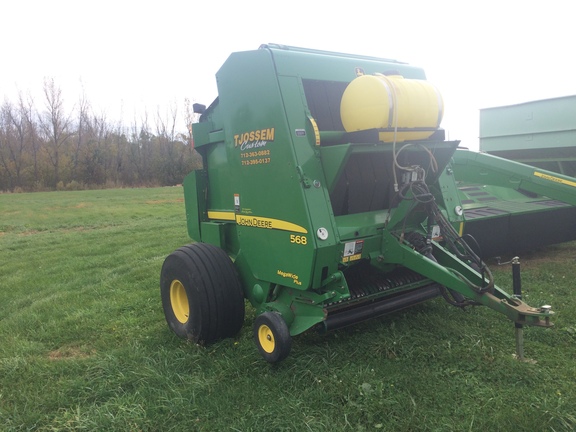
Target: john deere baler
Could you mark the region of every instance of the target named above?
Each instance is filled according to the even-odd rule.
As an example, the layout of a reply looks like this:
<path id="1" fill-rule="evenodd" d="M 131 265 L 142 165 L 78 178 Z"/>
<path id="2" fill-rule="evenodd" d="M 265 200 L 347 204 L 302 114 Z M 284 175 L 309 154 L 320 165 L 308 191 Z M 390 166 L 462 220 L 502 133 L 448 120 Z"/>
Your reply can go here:
<path id="1" fill-rule="evenodd" d="M 196 106 L 202 116 L 193 127 L 195 147 L 203 159 L 203 168 L 190 173 L 184 184 L 188 231 L 195 243 L 182 247 L 166 258 L 161 273 L 161 293 L 167 323 L 179 335 L 203 345 L 238 333 L 243 324 L 245 298 L 255 307 L 254 338 L 261 353 L 268 362 L 279 362 L 290 353 L 291 337 L 310 329 L 332 330 L 440 296 L 457 306 L 484 304 L 520 325 L 550 326 L 550 307 L 533 308 L 494 285 L 490 270 L 454 229 L 463 221 L 456 182 L 446 169 L 459 143 L 446 140 L 440 125 L 444 111 L 441 94 L 426 79 L 423 69 L 392 60 L 265 44 L 257 50 L 232 54 L 217 73 L 218 97 L 209 107 Z"/>

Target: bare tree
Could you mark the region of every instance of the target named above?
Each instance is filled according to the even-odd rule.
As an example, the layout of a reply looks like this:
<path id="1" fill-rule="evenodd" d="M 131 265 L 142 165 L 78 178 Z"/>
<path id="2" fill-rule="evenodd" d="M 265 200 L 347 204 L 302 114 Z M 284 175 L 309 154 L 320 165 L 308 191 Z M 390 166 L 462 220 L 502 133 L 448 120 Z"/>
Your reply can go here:
<path id="1" fill-rule="evenodd" d="M 192 113 L 190 101 L 186 99 L 184 117 L 174 102 L 162 116 L 158 108 L 154 126 L 149 122 L 150 118 L 146 112 L 128 128 L 120 122 L 110 124 L 104 113 L 99 116 L 95 115 L 85 94 L 81 95 L 77 104 L 69 109 L 65 105 L 60 88 L 55 83 L 54 79 L 45 78 L 43 89 L 43 103 L 39 109 L 33 99 L 20 93 L 16 104 L 9 101 L 0 104 L 0 189 L 9 190 L 19 187 L 25 190 L 40 190 L 57 187 L 61 184 L 68 188 L 72 188 L 71 179 L 80 183 L 73 186 L 129 185 L 134 186 L 179 184 L 190 170 L 198 166 L 199 156 L 193 149 L 193 140 L 191 126 L 197 119 L 197 114 Z"/>
<path id="2" fill-rule="evenodd" d="M 12 109 L 12 105 L 6 101 L 0 111 L 0 162 L 2 170 L 2 180 L 3 188 L 12 189 L 14 181 L 14 173 L 12 168 L 11 159 L 12 147 L 14 143 L 14 138 L 9 114 Z"/>
<path id="3" fill-rule="evenodd" d="M 77 172 L 80 161 L 80 156 L 82 148 L 85 144 L 86 138 L 86 130 L 90 122 L 90 105 L 84 92 L 83 92 L 78 102 L 77 117 L 77 121 L 72 160 L 72 171 L 71 175 L 72 179 L 77 180 L 78 173 Z"/>
<path id="4" fill-rule="evenodd" d="M 2 107 L 0 116 L 2 125 L 0 138 L 2 144 L 0 147 L 0 161 L 8 177 L 8 188 L 11 189 L 23 186 L 22 174 L 27 162 L 26 161 L 28 155 L 27 148 L 27 127 L 25 115 L 19 108 L 6 101 Z"/>
<path id="5" fill-rule="evenodd" d="M 42 132 L 46 141 L 45 148 L 53 168 L 53 184 L 57 185 L 60 180 L 61 158 L 65 145 L 71 134 L 70 130 L 71 122 L 71 115 L 65 113 L 64 102 L 60 88 L 56 86 L 53 78 L 46 78 L 44 82 L 43 90 L 45 98 L 45 111 L 40 117 L 40 124 Z"/>
<path id="6" fill-rule="evenodd" d="M 35 121 L 36 115 L 33 98 L 29 95 L 26 100 L 20 91 L 18 99 L 18 107 L 26 126 L 28 141 L 28 151 L 32 159 L 32 167 L 33 181 L 34 185 L 38 185 L 40 182 L 39 169 L 39 163 L 40 141 L 37 122 Z"/>
<path id="7" fill-rule="evenodd" d="M 192 127 L 193 123 L 197 123 L 199 119 L 199 115 L 193 112 L 190 99 L 185 98 L 184 103 L 184 118 L 186 133 L 181 133 L 180 136 L 189 146 L 190 152 L 194 147 L 193 134 Z"/>
<path id="8" fill-rule="evenodd" d="M 128 159 L 136 172 L 133 180 L 138 184 L 142 185 L 147 183 L 151 176 L 150 168 L 152 144 L 154 137 L 150 132 L 150 129 L 148 123 L 148 115 L 147 111 L 144 111 L 139 124 L 135 119 L 132 125 L 130 144 L 128 151 Z"/>
<path id="9" fill-rule="evenodd" d="M 87 116 L 85 120 L 85 143 L 82 150 L 83 180 L 89 184 L 105 184 L 110 173 L 115 158 L 114 151 L 110 138 L 110 130 L 103 113 L 100 117 L 93 115 Z"/>
<path id="10" fill-rule="evenodd" d="M 178 114 L 178 110 L 176 104 L 171 104 L 169 108 L 170 112 L 165 118 L 161 115 L 159 106 L 157 109 L 156 122 L 156 131 L 158 137 L 162 137 L 170 141 L 174 141 L 176 138 L 176 130 Z"/>

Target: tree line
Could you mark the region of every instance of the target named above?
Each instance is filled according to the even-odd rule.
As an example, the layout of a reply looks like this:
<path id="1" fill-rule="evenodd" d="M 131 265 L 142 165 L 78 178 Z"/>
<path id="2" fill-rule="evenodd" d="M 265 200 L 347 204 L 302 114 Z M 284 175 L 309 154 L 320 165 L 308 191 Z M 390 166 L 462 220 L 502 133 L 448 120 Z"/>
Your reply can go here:
<path id="1" fill-rule="evenodd" d="M 143 114 L 140 120 L 128 125 L 109 121 L 105 114 L 96 114 L 85 96 L 81 96 L 72 109 L 67 111 L 61 88 L 51 79 L 45 79 L 40 107 L 30 96 L 19 94 L 16 101 L 5 100 L 0 109 L 0 191 L 14 192 L 100 188 L 155 186 L 175 185 L 181 183 L 185 175 L 201 164 L 201 158 L 193 148 L 192 125 L 195 119 L 187 99 L 180 115 L 176 107 L 172 107 L 169 114 L 163 117 L 158 113 L 150 119 L 147 113 Z"/>

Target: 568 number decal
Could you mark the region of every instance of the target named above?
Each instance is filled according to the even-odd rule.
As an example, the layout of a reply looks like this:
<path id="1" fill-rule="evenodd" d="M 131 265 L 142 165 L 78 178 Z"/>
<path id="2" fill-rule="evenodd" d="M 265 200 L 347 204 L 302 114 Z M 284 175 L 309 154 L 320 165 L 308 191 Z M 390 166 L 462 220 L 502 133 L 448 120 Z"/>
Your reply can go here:
<path id="1" fill-rule="evenodd" d="M 292 235 L 294 234 L 290 235 L 290 243 L 305 245 L 307 244 L 307 238 L 306 236 L 296 235 Z"/>

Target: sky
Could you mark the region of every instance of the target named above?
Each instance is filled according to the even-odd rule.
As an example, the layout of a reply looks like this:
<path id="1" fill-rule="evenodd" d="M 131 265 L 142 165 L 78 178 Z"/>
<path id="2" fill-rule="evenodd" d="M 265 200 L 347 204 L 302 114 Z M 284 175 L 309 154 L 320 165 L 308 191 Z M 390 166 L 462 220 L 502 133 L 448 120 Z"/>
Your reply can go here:
<path id="1" fill-rule="evenodd" d="M 71 107 L 84 93 L 96 112 L 106 113 L 107 118 L 127 122 L 141 117 L 143 112 L 166 114 L 174 106 L 182 110 L 185 99 L 209 105 L 217 95 L 215 74 L 231 52 L 257 49 L 263 42 L 397 59 L 424 68 L 428 78 L 442 93 L 446 109 L 442 124 L 449 137 L 472 149 L 478 149 L 479 109 L 576 94 L 576 57 L 573 50 L 576 37 L 572 0 L 525 1 L 509 0 L 412 0 L 348 1 L 176 0 L 151 1 L 113 0 L 19 0 L 4 3 L 0 17 L 1 60 L 0 65 L 0 94 L 4 100 L 15 101 L 19 92 L 31 95 L 41 107 L 43 79 L 52 77 Z"/>

